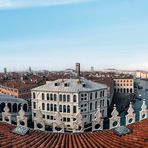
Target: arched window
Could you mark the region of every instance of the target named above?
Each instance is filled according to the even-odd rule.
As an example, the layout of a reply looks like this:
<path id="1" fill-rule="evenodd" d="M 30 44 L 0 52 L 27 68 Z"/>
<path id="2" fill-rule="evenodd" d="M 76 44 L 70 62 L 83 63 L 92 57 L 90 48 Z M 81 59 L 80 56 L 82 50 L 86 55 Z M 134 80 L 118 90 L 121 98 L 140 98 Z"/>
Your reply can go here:
<path id="1" fill-rule="evenodd" d="M 129 93 L 129 89 L 127 87 L 127 93 Z"/>
<path id="2" fill-rule="evenodd" d="M 122 92 L 122 87 L 120 90 L 121 94 Z"/>
<path id="3" fill-rule="evenodd" d="M 98 97 L 98 93 L 96 92 L 95 94 L 95 98 L 97 98 Z"/>
<path id="4" fill-rule="evenodd" d="M 60 105 L 59 108 L 59 112 L 62 112 L 62 105 Z"/>
<path id="5" fill-rule="evenodd" d="M 63 95 L 63 101 L 66 102 L 66 95 Z"/>
<path id="6" fill-rule="evenodd" d="M 57 110 L 57 106 L 58 105 L 54 104 L 54 109 L 55 113 Z"/>
<path id="7" fill-rule="evenodd" d="M 95 109 L 97 109 L 97 100 L 95 103 Z"/>
<path id="8" fill-rule="evenodd" d="M 45 105 L 46 104 L 42 103 L 42 110 L 45 110 Z"/>
<path id="9" fill-rule="evenodd" d="M 21 102 L 18 106 L 18 111 L 22 110 L 21 109 L 21 105 L 22 107 Z"/>
<path id="10" fill-rule="evenodd" d="M 126 89 L 124 87 L 124 93 L 126 93 Z"/>
<path id="11" fill-rule="evenodd" d="M 59 97 L 59 101 L 62 101 L 62 95 L 60 93 Z"/>
<path id="12" fill-rule="evenodd" d="M 63 105 L 63 112 L 66 113 L 66 105 Z"/>
<path id="13" fill-rule="evenodd" d="M 90 110 L 92 110 L 92 103 L 90 103 Z"/>
<path id="14" fill-rule="evenodd" d="M 77 102 L 77 98 L 75 94 L 73 97 L 73 102 Z"/>
<path id="15" fill-rule="evenodd" d="M 90 114 L 90 122 L 92 122 L 92 114 Z"/>
<path id="16" fill-rule="evenodd" d="M 57 95 L 55 93 L 54 95 L 54 101 L 58 100 L 57 99 Z"/>
<path id="17" fill-rule="evenodd" d="M 47 111 L 49 111 L 50 110 L 49 103 L 47 105 Z"/>
<path id="18" fill-rule="evenodd" d="M 100 93 L 100 99 L 102 96 L 102 90 Z"/>
<path id="19" fill-rule="evenodd" d="M 35 92 L 33 92 L 33 99 L 37 98 L 36 97 Z"/>
<path id="20" fill-rule="evenodd" d="M 51 108 L 50 108 L 52 112 L 53 110 L 53 104 L 51 104 Z"/>
<path id="21" fill-rule="evenodd" d="M 67 108 L 67 113 L 70 113 L 70 105 L 68 105 Z"/>
<path id="22" fill-rule="evenodd" d="M 53 98 L 53 94 L 50 94 L 50 99 L 52 102 Z"/>
<path id="23" fill-rule="evenodd" d="M 44 93 L 42 93 L 42 100 L 46 99 L 45 98 Z"/>
<path id="24" fill-rule="evenodd" d="M 90 100 L 92 100 L 92 93 L 90 93 Z"/>
<path id="25" fill-rule="evenodd" d="M 73 106 L 73 113 L 77 113 L 77 107 L 75 106 Z"/>
<path id="26" fill-rule="evenodd" d="M 67 95 L 67 102 L 70 102 L 70 95 Z"/>
<path id="27" fill-rule="evenodd" d="M 25 104 L 23 105 L 23 109 L 26 113 L 28 109 L 27 108 L 27 104 Z"/>
<path id="28" fill-rule="evenodd" d="M 13 105 L 13 112 L 17 112 L 17 104 L 15 102 Z"/>
<path id="29" fill-rule="evenodd" d="M 8 107 L 10 112 L 11 112 L 11 103 L 8 103 Z"/>
<path id="30" fill-rule="evenodd" d="M 47 100 L 49 100 L 49 94 L 47 94 Z"/>
<path id="31" fill-rule="evenodd" d="M 105 91 L 103 91 L 102 94 L 103 98 L 105 95 Z"/>

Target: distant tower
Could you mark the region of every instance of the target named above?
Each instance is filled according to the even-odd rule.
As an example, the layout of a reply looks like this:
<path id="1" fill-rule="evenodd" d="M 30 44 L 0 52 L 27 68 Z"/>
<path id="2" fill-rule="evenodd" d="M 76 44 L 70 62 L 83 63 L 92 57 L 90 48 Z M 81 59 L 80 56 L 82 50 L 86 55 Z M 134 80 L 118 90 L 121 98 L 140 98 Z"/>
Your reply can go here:
<path id="1" fill-rule="evenodd" d="M 77 78 L 81 77 L 80 76 L 80 63 L 76 63 L 76 68 Z"/>
<path id="2" fill-rule="evenodd" d="M 29 69 L 29 73 L 32 73 L 32 70 L 30 66 Z"/>
<path id="3" fill-rule="evenodd" d="M 7 68 L 4 68 L 4 73 L 7 74 Z"/>
<path id="4" fill-rule="evenodd" d="M 91 70 L 92 74 L 94 71 L 94 67 L 92 65 Z"/>

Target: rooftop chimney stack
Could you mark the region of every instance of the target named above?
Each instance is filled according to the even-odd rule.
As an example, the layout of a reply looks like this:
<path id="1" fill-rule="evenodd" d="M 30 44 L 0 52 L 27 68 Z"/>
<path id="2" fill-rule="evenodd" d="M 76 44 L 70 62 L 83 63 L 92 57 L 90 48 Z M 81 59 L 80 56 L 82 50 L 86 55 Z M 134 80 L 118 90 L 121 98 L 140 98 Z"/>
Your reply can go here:
<path id="1" fill-rule="evenodd" d="M 76 68 L 77 78 L 81 77 L 80 76 L 80 63 L 76 63 Z"/>

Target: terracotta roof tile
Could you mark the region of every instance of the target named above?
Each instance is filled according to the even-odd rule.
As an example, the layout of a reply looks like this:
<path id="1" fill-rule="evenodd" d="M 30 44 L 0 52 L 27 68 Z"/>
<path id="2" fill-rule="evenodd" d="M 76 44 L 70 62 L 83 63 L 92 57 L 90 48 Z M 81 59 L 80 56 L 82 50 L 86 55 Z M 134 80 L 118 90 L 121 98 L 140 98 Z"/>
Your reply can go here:
<path id="1" fill-rule="evenodd" d="M 0 147 L 5 148 L 21 148 L 19 147 L 26 148 L 32 148 L 30 147 L 37 148 L 78 148 L 87 148 L 91 147 L 95 148 L 102 147 L 109 148 L 107 147 L 113 148 L 118 147 L 123 148 L 121 147 L 131 148 L 136 147 L 140 148 L 144 147 L 148 147 L 148 119 L 126 126 L 132 130 L 132 133 L 119 137 L 112 131 L 114 130 L 108 130 L 93 132 L 81 133 L 73 134 L 67 133 L 63 134 L 57 133 L 44 132 L 40 131 L 30 130 L 28 134 L 24 136 L 18 135 L 14 133 L 12 133 L 12 131 L 15 127 L 15 126 L 0 122 Z"/>

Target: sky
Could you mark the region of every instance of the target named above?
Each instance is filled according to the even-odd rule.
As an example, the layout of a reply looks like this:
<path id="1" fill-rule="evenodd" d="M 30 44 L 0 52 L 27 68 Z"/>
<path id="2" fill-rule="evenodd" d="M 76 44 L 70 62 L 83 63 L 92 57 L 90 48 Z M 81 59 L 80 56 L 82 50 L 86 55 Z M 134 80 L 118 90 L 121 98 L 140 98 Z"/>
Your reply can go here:
<path id="1" fill-rule="evenodd" d="M 63 70 L 69 68 L 74 68 L 76 61 L 81 63 L 82 70 L 89 70 L 91 66 L 94 66 L 94 70 L 111 68 L 133 70 L 139 69 L 148 70 L 148 0 L 0 0 L 0 71 L 3 71 L 3 67 L 7 67 L 8 71 L 25 70 L 31 66 L 33 70 L 40 70 L 44 69 L 51 70 Z"/>

